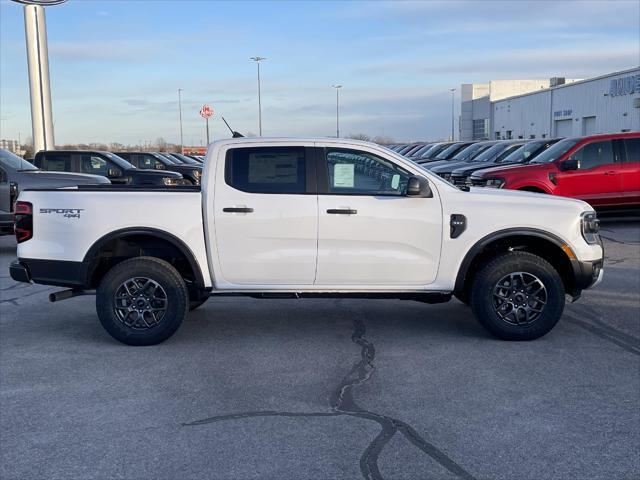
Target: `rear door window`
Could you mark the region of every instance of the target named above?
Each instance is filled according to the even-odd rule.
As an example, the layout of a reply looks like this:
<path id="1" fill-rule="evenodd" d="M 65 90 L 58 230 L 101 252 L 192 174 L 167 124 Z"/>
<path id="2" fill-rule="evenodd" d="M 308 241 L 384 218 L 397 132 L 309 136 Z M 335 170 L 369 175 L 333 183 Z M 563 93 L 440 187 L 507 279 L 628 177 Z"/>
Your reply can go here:
<path id="1" fill-rule="evenodd" d="M 626 152 L 626 157 L 625 162 L 640 162 L 640 138 L 633 138 L 631 139 L 625 139 L 624 144 Z"/>
<path id="2" fill-rule="evenodd" d="M 256 148 L 239 148 L 228 150 L 225 165 L 225 180 L 228 185 L 239 190 L 250 193 L 299 194 L 307 193 L 307 175 L 305 147 L 258 147 Z"/>
<path id="3" fill-rule="evenodd" d="M 608 164 L 613 164 L 614 162 L 613 148 L 612 141 L 602 141 L 587 144 L 572 155 L 572 158 L 577 159 L 580 164 L 580 170 L 585 170 Z"/>
<path id="4" fill-rule="evenodd" d="M 46 153 L 42 161 L 42 169 L 50 171 L 71 171 L 71 155 L 63 153 Z"/>

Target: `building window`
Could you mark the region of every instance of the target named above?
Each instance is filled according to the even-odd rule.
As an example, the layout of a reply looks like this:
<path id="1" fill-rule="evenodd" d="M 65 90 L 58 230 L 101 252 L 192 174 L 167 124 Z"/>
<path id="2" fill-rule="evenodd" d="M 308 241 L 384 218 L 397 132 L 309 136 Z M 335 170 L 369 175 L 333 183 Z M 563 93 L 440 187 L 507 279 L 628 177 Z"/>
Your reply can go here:
<path id="1" fill-rule="evenodd" d="M 473 137 L 473 140 L 484 140 L 489 139 L 489 119 L 473 119 L 473 129 L 472 133 Z"/>
<path id="2" fill-rule="evenodd" d="M 506 137 L 508 140 L 512 139 L 512 132 L 511 130 L 507 130 L 506 133 Z"/>
<path id="3" fill-rule="evenodd" d="M 535 139 L 536 137 L 536 135 L 535 134 L 531 134 L 529 138 L 531 139 Z"/>

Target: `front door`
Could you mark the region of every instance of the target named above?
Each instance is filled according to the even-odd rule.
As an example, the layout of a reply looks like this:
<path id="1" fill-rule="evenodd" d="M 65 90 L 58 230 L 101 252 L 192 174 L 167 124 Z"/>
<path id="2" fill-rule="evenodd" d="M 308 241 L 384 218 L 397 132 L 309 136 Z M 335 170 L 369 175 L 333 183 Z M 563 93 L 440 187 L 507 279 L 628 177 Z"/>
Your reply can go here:
<path id="1" fill-rule="evenodd" d="M 306 147 L 240 147 L 228 149 L 225 160 L 217 163 L 213 209 L 215 218 L 209 218 L 209 232 L 215 232 L 218 260 L 223 278 L 220 287 L 232 289 L 241 286 L 247 288 L 265 285 L 292 286 L 313 284 L 315 276 L 317 252 L 317 196 L 315 192 L 315 166 Z"/>
<path id="2" fill-rule="evenodd" d="M 613 142 L 610 140 L 587 143 L 571 155 L 570 159 L 578 160 L 578 169 L 560 172 L 557 175 L 557 185 L 556 194 L 580 199 L 588 202 L 595 206 L 608 202 L 611 198 L 620 196 L 622 181 L 620 173 L 619 163 L 614 154 Z"/>
<path id="3" fill-rule="evenodd" d="M 11 201 L 10 185 L 7 173 L 3 168 L 0 168 L 0 215 L 8 213 L 12 210 Z"/>
<path id="4" fill-rule="evenodd" d="M 331 148 L 320 149 L 318 210 L 319 214 L 318 261 L 316 285 L 362 287 L 418 287 L 435 281 L 440 257 L 442 229 L 442 217 L 440 201 L 435 190 L 432 198 L 415 198 L 406 196 L 407 181 L 412 174 L 392 160 L 369 151 Z"/>

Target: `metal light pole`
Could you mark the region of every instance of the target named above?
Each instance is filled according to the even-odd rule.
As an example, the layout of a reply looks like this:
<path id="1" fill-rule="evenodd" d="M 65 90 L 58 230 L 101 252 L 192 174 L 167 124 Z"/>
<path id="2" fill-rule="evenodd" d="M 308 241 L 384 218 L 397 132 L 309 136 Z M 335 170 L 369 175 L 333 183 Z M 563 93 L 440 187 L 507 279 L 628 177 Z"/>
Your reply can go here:
<path id="1" fill-rule="evenodd" d="M 342 85 L 332 85 L 332 88 L 334 88 L 336 92 L 336 138 L 340 138 L 339 131 L 339 91 L 342 87 Z"/>
<path id="2" fill-rule="evenodd" d="M 454 103 L 455 93 L 456 89 L 454 88 L 450 90 L 451 92 L 451 141 L 454 141 Z"/>
<path id="3" fill-rule="evenodd" d="M 60 4 L 67 0 L 13 0 L 24 5 L 24 17 L 30 96 L 34 153 L 42 150 L 55 149 L 49 69 L 46 24 L 44 6 Z"/>
<path id="4" fill-rule="evenodd" d="M 181 154 L 183 151 L 183 130 L 182 117 L 181 96 L 181 92 L 184 90 L 179 88 L 178 90 L 179 110 L 180 133 L 180 144 Z"/>
<path id="5" fill-rule="evenodd" d="M 260 69 L 260 62 L 267 59 L 264 57 L 258 56 L 254 57 L 249 58 L 257 63 L 257 71 L 258 93 L 258 102 L 259 124 L 259 136 L 262 136 L 262 131 L 261 108 L 261 92 Z"/>

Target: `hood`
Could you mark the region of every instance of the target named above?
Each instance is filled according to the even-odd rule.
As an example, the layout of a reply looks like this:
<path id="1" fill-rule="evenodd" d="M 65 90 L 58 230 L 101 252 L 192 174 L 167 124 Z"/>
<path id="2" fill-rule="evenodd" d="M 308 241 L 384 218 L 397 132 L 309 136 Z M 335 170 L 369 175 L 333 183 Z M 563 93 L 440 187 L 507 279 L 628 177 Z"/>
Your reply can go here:
<path id="1" fill-rule="evenodd" d="M 566 197 L 550 195 L 543 193 L 506 189 L 498 189 L 478 187 L 471 187 L 467 193 L 479 200 L 495 200 L 503 202 L 515 202 L 525 204 L 534 200 L 539 202 L 541 201 L 551 205 L 555 204 L 562 205 L 573 204 L 583 209 L 590 210 L 594 209 L 589 204 L 581 200 Z"/>
<path id="2" fill-rule="evenodd" d="M 481 170 L 486 170 L 490 168 L 495 165 L 491 162 L 475 162 L 475 163 L 472 162 L 466 166 L 461 167 L 456 169 L 451 173 L 454 175 L 467 175 L 474 171 Z M 510 164 L 502 164 L 506 166 Z M 486 164 L 488 163 L 491 165 Z"/>
<path id="3" fill-rule="evenodd" d="M 490 167 L 482 169 L 482 171 L 474 173 L 474 176 L 484 178 L 489 176 L 498 175 L 504 172 L 520 168 L 534 168 L 535 166 L 546 165 L 544 164 L 529 164 L 517 163 L 519 164 L 503 165 Z"/>
<path id="4" fill-rule="evenodd" d="M 449 162 L 445 160 L 439 160 L 437 161 L 430 161 L 425 163 L 419 164 L 424 168 L 431 170 L 430 169 L 438 166 L 445 165 Z"/>
<path id="5" fill-rule="evenodd" d="M 88 184 L 107 184 L 111 182 L 105 177 L 97 175 L 79 173 L 36 170 L 23 170 L 18 172 L 21 178 L 18 182 L 23 184 L 28 182 L 36 184 L 39 186 L 49 186 L 53 188 L 61 186 L 90 185 Z"/>
<path id="6" fill-rule="evenodd" d="M 438 174 L 443 173 L 449 173 L 455 169 L 469 165 L 469 162 L 446 162 L 448 163 L 429 169 L 433 172 Z"/>
<path id="7" fill-rule="evenodd" d="M 127 175 L 140 176 L 147 176 L 162 177 L 173 178 L 177 179 L 182 178 L 181 174 L 177 172 L 169 170 L 142 169 L 135 168 L 127 171 Z"/>

